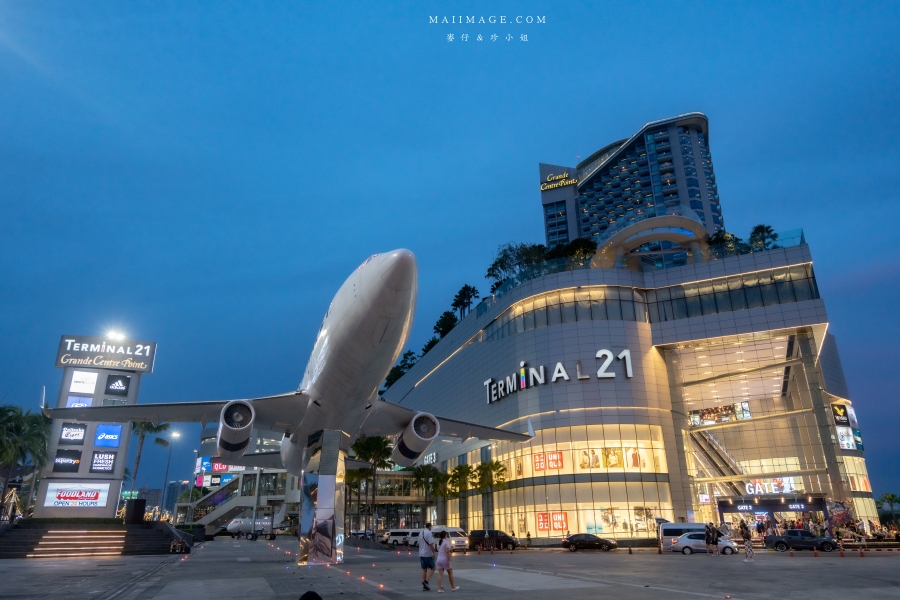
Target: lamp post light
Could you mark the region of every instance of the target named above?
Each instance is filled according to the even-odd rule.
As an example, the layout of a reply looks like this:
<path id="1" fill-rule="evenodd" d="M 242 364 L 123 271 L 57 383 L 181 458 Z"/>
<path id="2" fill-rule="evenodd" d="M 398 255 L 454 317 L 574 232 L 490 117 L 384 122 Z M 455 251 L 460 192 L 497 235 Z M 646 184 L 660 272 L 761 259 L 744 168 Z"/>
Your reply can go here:
<path id="1" fill-rule="evenodd" d="M 190 498 L 191 504 L 190 513 L 191 523 L 195 522 L 194 521 L 194 508 L 193 504 L 195 501 L 193 497 L 194 496 L 193 492 L 196 487 L 196 483 L 197 473 L 195 472 L 192 477 L 191 497 Z M 199 451 L 195 449 L 193 451 L 195 455 L 195 466 L 199 457 Z"/>
<path id="2" fill-rule="evenodd" d="M 169 446 L 170 449 L 168 457 L 164 480 L 162 498 L 162 509 L 165 510 L 168 491 L 168 473 L 171 459 L 172 449 L 174 444 L 174 440 L 180 437 L 180 433 L 176 432 L 172 432 L 170 441 Z"/>

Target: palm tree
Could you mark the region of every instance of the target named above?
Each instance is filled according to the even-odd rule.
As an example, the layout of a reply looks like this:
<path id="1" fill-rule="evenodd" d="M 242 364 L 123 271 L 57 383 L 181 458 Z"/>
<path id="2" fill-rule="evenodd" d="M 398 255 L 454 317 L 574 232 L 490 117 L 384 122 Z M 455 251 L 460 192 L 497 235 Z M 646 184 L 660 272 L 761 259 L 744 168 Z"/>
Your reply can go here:
<path id="1" fill-rule="evenodd" d="M 145 439 L 147 435 L 157 436 L 170 428 L 170 424 L 166 423 L 162 423 L 155 425 L 149 422 L 132 422 L 132 434 L 138 435 L 138 445 L 136 454 L 134 470 L 131 483 L 131 491 L 133 491 L 137 478 L 140 460 L 141 460 L 142 450 Z M 159 437 L 155 437 L 154 444 L 164 447 L 168 447 L 170 443 L 166 439 Z"/>
<path id="2" fill-rule="evenodd" d="M 894 523 L 894 506 L 900 503 L 900 496 L 893 494 L 889 494 L 887 493 L 882 495 L 880 499 L 883 505 L 887 504 L 890 508 L 889 510 L 891 517 L 891 522 Z"/>
<path id="3" fill-rule="evenodd" d="M 477 289 L 473 286 L 466 284 L 459 291 L 454 299 L 454 308 L 458 308 L 460 312 L 460 319 L 462 319 L 468 312 L 479 293 Z"/>
<path id="4" fill-rule="evenodd" d="M 360 489 L 362 480 L 365 475 L 364 471 L 360 469 L 351 469 L 346 471 L 345 476 L 345 486 L 346 490 L 345 495 L 345 507 L 345 521 L 349 521 L 349 527 L 345 526 L 345 531 L 348 532 L 352 529 L 352 515 L 350 510 L 352 507 L 352 493 L 355 488 L 357 492 L 358 505 L 359 505 Z"/>
<path id="5" fill-rule="evenodd" d="M 773 244 L 777 239 L 778 235 L 771 226 L 760 224 L 753 227 L 750 233 L 749 241 L 753 251 L 757 251 L 766 250 L 772 248 Z"/>
<path id="6" fill-rule="evenodd" d="M 506 467 L 499 461 L 487 461 L 479 464 L 475 470 L 476 482 L 475 486 L 480 492 L 489 491 L 492 495 L 495 490 L 501 490 L 506 489 L 507 483 L 505 479 L 506 471 Z"/>
<path id="7" fill-rule="evenodd" d="M 434 336 L 426 342 L 421 350 L 420 358 L 424 356 L 428 352 L 439 342 L 439 338 Z"/>
<path id="8" fill-rule="evenodd" d="M 432 465 L 418 465 L 413 470 L 413 485 L 417 488 L 422 489 L 425 499 L 425 503 L 420 510 L 424 520 L 425 507 L 427 507 L 430 493 L 433 494 L 436 475 L 439 474 L 438 469 Z"/>
<path id="9" fill-rule="evenodd" d="M 443 513 L 441 516 L 441 522 L 446 524 L 447 518 L 447 505 L 446 500 L 451 495 L 450 476 L 448 473 L 439 471 L 433 478 L 433 494 L 445 500 L 442 504 L 443 508 Z"/>
<path id="10" fill-rule="evenodd" d="M 439 318 L 434 326 L 433 331 L 441 338 L 445 337 L 455 326 L 458 322 L 458 320 L 453 312 L 449 311 L 445 311 Z"/>
<path id="11" fill-rule="evenodd" d="M 462 290 L 456 294 L 451 304 L 451 308 L 458 311 L 460 321 L 464 316 L 464 301 L 461 294 Z"/>
<path id="12" fill-rule="evenodd" d="M 469 488 L 475 472 L 471 465 L 466 464 L 464 465 L 459 465 L 451 471 L 449 483 L 458 496 L 459 502 L 460 528 L 467 529 L 467 507 L 466 502 L 467 492 Z"/>
<path id="13" fill-rule="evenodd" d="M 377 469 L 389 469 L 392 465 L 390 459 L 393 449 L 389 439 L 384 436 L 372 436 L 364 438 L 358 438 L 354 443 L 352 447 L 358 459 L 368 462 L 372 465 L 370 470 L 372 483 L 371 488 L 371 498 L 372 502 L 371 507 L 366 516 L 365 531 L 369 531 L 369 514 L 373 514 L 375 504 L 376 492 L 376 481 Z"/>
<path id="14" fill-rule="evenodd" d="M 13 469 L 19 464 L 27 464 L 29 459 L 38 468 L 42 468 L 47 461 L 50 435 L 51 421 L 40 413 L 24 412 L 17 406 L 1 406 L 0 411 L 0 464 L 9 466 L 4 480 L 3 491 L 7 490 Z"/>

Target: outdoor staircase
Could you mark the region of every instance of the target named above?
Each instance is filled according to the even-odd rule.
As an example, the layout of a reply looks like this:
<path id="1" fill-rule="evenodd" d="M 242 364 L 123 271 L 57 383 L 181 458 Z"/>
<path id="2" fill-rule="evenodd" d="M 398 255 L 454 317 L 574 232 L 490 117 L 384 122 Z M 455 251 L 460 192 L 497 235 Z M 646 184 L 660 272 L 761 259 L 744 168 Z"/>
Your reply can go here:
<path id="1" fill-rule="evenodd" d="M 0 559 L 11 558 L 61 558 L 74 557 L 166 554 L 170 552 L 171 535 L 151 524 L 143 525 L 88 525 L 74 526 L 62 524 L 60 525 L 20 525 L 7 530 L 0 538 Z"/>

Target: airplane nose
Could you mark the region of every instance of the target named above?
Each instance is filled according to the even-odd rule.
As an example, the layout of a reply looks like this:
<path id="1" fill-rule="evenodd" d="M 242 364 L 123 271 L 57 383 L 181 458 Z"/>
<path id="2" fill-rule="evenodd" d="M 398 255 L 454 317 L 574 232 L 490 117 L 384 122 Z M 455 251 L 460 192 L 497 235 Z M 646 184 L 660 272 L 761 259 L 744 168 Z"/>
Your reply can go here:
<path id="1" fill-rule="evenodd" d="M 385 286 L 396 291 L 407 291 L 412 289 L 415 285 L 417 272 L 416 260 L 414 254 L 410 251 L 406 249 L 399 249 L 388 253 L 383 265 L 384 270 L 382 277 Z"/>

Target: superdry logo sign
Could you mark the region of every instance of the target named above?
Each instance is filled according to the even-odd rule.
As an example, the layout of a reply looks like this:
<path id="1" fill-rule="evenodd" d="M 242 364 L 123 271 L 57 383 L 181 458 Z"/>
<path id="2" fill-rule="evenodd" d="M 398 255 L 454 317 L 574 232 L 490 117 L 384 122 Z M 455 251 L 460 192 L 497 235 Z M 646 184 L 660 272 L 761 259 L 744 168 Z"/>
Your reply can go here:
<path id="1" fill-rule="evenodd" d="M 610 368 L 615 358 L 623 362 L 625 378 L 633 378 L 633 371 L 630 350 L 625 348 L 617 356 L 607 349 L 601 349 L 596 352 L 595 358 L 601 362 L 589 367 L 577 361 L 567 369 L 566 365 L 562 362 L 557 362 L 553 368 L 549 380 L 551 384 L 561 380 L 570 382 L 573 373 L 576 381 L 581 381 L 593 379 L 593 367 L 598 366 L 595 379 L 614 379 L 617 375 L 616 371 Z M 519 365 L 519 370 L 495 382 L 492 378 L 483 383 L 486 389 L 487 404 L 496 402 L 513 393 L 529 388 L 546 383 L 548 371 L 543 364 L 533 368 L 522 361 Z"/>

